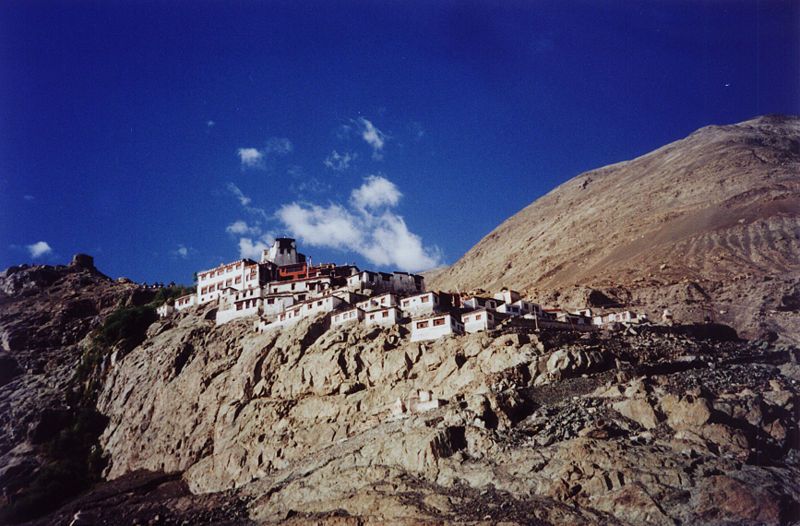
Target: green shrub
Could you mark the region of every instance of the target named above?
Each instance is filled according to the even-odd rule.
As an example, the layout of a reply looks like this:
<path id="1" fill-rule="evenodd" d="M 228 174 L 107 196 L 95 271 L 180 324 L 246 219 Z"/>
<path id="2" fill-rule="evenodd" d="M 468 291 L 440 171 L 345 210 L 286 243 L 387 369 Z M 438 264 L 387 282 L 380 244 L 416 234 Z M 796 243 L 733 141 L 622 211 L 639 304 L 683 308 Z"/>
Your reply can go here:
<path id="1" fill-rule="evenodd" d="M 125 307 L 115 311 L 109 316 L 97 335 L 96 340 L 103 345 L 110 347 L 121 342 L 125 348 L 131 349 L 145 340 L 147 328 L 158 318 L 155 308 L 150 305 Z"/>

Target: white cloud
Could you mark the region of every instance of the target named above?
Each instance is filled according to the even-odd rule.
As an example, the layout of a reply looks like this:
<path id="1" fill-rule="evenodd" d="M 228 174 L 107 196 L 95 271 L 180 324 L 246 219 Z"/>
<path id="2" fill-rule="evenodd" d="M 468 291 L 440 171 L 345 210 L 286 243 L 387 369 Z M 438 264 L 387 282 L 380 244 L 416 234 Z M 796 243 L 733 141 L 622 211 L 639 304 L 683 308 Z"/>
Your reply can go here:
<path id="1" fill-rule="evenodd" d="M 323 162 L 326 167 L 339 172 L 347 170 L 350 166 L 351 161 L 355 160 L 357 156 L 355 153 L 345 152 L 343 154 L 339 154 L 336 150 L 333 150 L 330 155 L 327 156 Z"/>
<path id="2" fill-rule="evenodd" d="M 226 232 L 236 235 L 260 235 L 260 228 L 257 226 L 251 226 L 243 220 L 238 220 L 231 224 L 226 227 Z"/>
<path id="3" fill-rule="evenodd" d="M 242 206 L 245 207 L 249 206 L 252 200 L 247 196 L 243 193 L 239 187 L 233 183 L 228 183 L 227 187 L 230 192 L 237 198 Z"/>
<path id="4" fill-rule="evenodd" d="M 23 199 L 26 201 L 32 201 L 36 198 L 33 195 L 27 194 L 23 196 Z"/>
<path id="5" fill-rule="evenodd" d="M 30 254 L 33 259 L 37 259 L 45 255 L 52 253 L 52 249 L 48 243 L 44 241 L 39 241 L 26 247 Z"/>
<path id="6" fill-rule="evenodd" d="M 287 138 L 273 137 L 268 140 L 265 149 L 266 153 L 274 153 L 278 154 L 283 155 L 287 154 L 293 151 L 293 143 Z"/>
<path id="7" fill-rule="evenodd" d="M 358 253 L 374 264 L 387 267 L 391 266 L 406 271 L 417 271 L 435 267 L 441 264 L 441 254 L 437 247 L 425 247 L 420 237 L 409 230 L 403 218 L 393 211 L 402 195 L 393 183 L 384 177 L 370 176 L 362 186 L 351 193 L 350 208 L 332 202 L 325 206 L 305 203 L 292 203 L 282 206 L 276 214 L 286 231 L 305 244 L 342 250 L 348 250 Z"/>
<path id="8" fill-rule="evenodd" d="M 377 264 L 386 266 L 395 265 L 400 269 L 409 271 L 422 270 L 433 268 L 441 264 L 441 252 L 436 248 L 425 248 L 420 237 L 409 231 L 403 218 L 390 212 L 384 212 L 376 222 L 369 239 L 362 250 L 362 254 L 371 261 Z"/>
<path id="9" fill-rule="evenodd" d="M 183 244 L 179 244 L 177 248 L 169 253 L 173 256 L 178 257 L 184 259 L 188 258 L 190 254 L 196 253 L 196 250 L 190 247 L 187 247 Z"/>
<path id="10" fill-rule="evenodd" d="M 373 148 L 373 158 L 377 160 L 382 159 L 382 151 L 384 147 L 386 139 L 386 135 L 380 130 L 370 121 L 362 117 L 357 121 L 362 125 L 361 135 L 365 142 L 366 142 Z"/>
<path id="11" fill-rule="evenodd" d="M 237 153 L 244 168 L 258 168 L 263 167 L 264 153 L 255 148 L 238 148 Z"/>
<path id="12" fill-rule="evenodd" d="M 211 120 L 208 120 L 206 124 L 208 128 L 211 128 L 215 126 L 216 125 L 215 121 Z"/>
<path id="13" fill-rule="evenodd" d="M 398 203 L 403 194 L 397 188 L 395 184 L 381 176 L 371 175 L 366 178 L 364 184 L 360 187 L 352 191 L 350 200 L 353 206 L 358 209 L 374 209 L 383 206 L 395 207 Z"/>
<path id="14" fill-rule="evenodd" d="M 325 207 L 316 205 L 303 205 L 296 203 L 291 203 L 280 208 L 277 213 L 277 217 L 289 230 L 294 237 L 300 238 L 302 242 L 317 246 L 323 246 L 341 249 L 345 249 L 359 244 L 361 235 L 357 226 L 357 219 L 341 205 L 331 204 Z"/>
<path id="15" fill-rule="evenodd" d="M 239 239 L 239 257 L 245 259 L 252 259 L 260 262 L 263 250 L 268 249 L 272 243 L 264 238 L 260 239 L 246 238 L 244 237 Z"/>

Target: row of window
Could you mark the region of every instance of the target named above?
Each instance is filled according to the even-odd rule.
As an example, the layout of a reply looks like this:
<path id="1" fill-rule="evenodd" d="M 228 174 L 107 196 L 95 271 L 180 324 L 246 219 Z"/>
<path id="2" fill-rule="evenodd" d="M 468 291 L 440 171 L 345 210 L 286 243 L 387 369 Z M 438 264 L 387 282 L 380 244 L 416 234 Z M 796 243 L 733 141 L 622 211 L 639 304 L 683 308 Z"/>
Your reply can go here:
<path id="1" fill-rule="evenodd" d="M 201 273 L 198 275 L 198 279 L 202 280 L 210 278 L 217 276 L 221 276 L 225 273 L 241 269 L 243 265 L 243 262 L 240 262 L 230 265 L 206 272 Z M 255 269 L 252 271 L 255 272 Z"/>
<path id="2" fill-rule="evenodd" d="M 420 321 L 416 322 L 416 328 L 419 329 L 428 328 L 429 326 L 430 320 Z M 433 321 L 433 326 L 440 326 L 445 325 L 445 318 L 434 318 Z"/>

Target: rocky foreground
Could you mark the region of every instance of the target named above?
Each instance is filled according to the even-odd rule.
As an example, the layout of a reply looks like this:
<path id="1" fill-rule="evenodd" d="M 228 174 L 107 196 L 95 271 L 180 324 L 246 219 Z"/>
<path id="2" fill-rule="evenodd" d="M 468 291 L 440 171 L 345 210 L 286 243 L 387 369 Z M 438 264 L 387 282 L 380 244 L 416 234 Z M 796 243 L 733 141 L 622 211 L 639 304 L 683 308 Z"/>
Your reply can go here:
<path id="1" fill-rule="evenodd" d="M 570 334 L 480 334 L 412 344 L 397 330 L 346 328 L 326 331 L 323 319 L 309 320 L 287 330 L 256 334 L 247 320 L 216 327 L 210 311 L 194 311 L 149 325 L 144 342 L 132 349 L 110 347 L 100 366 L 96 410 L 106 419 L 96 438 L 105 458 L 105 479 L 35 524 L 387 524 L 454 523 L 562 524 L 783 524 L 800 519 L 800 452 L 798 448 L 798 349 L 763 341 L 741 342 L 729 328 L 713 325 L 642 328 L 636 332 L 582 336 Z M 5 459 L 24 458 L 42 421 L 30 416 L 28 427 L 16 425 L 10 409 L 34 396 L 39 384 L 25 383 L 35 378 L 57 390 L 56 370 L 45 364 L 40 368 L 24 369 L 0 388 L 4 422 Z M 52 294 L 45 285 L 28 295 L 7 295 L 4 314 L 21 300 L 31 309 L 46 309 Z M 6 359 L 30 354 L 33 343 L 3 346 Z M 441 407 L 418 411 L 420 389 L 441 401 Z M 122 299 L 131 297 L 126 284 L 108 284 Z M 21 330 L 2 317 L 6 340 Z M 398 398 L 407 410 L 396 415 Z M 6 489 L 9 469 L 0 473 Z"/>

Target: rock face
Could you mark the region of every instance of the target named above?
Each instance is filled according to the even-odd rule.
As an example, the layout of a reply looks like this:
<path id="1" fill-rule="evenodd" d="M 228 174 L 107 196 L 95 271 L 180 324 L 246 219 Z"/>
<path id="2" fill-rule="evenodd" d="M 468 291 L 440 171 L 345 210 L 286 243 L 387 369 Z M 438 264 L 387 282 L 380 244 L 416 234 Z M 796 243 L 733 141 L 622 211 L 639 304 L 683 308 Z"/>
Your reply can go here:
<path id="1" fill-rule="evenodd" d="M 335 524 L 432 523 L 456 521 L 520 524 L 673 524 L 782 523 L 798 517 L 800 462 L 797 447 L 797 350 L 790 347 L 696 338 L 679 329 L 646 330 L 636 335 L 596 337 L 501 334 L 478 334 L 414 344 L 390 330 L 353 327 L 325 331 L 322 320 L 308 320 L 286 330 L 257 334 L 246 319 L 219 327 L 197 314 L 183 313 L 151 326 L 147 340 L 111 367 L 98 406 L 110 421 L 100 441 L 110 458 L 106 476 L 121 481 L 140 471 L 179 473 L 193 495 L 191 507 L 166 498 L 159 509 L 160 521 L 180 521 L 205 502 L 227 502 L 243 521 Z M 409 408 L 420 389 L 442 402 L 440 408 L 396 414 L 397 399 Z M 151 521 L 153 504 L 119 504 Z M 48 520 L 54 523 L 92 505 L 75 503 Z M 92 508 L 96 518 L 114 513 Z"/>
<path id="2" fill-rule="evenodd" d="M 767 116 L 729 126 L 710 126 L 641 157 L 581 174 L 545 195 L 497 227 L 450 268 L 436 271 L 427 281 L 431 288 L 470 290 L 479 287 L 495 290 L 505 286 L 528 292 L 533 297 L 571 307 L 623 303 L 634 304 L 658 320 L 664 308 L 670 308 L 679 321 L 701 321 L 708 317 L 733 326 L 747 337 L 775 334 L 790 341 L 800 342 L 798 307 L 800 278 L 800 117 Z"/>
<path id="3" fill-rule="evenodd" d="M 12 267 L 0 273 L 0 489 L 0 509 L 28 486 L 43 466 L 45 443 L 53 440 L 64 429 L 72 425 L 73 408 L 69 408 L 66 396 L 70 382 L 81 359 L 81 343 L 90 331 L 100 325 L 109 313 L 128 300 L 137 288 L 133 285 L 117 284 L 86 263 L 85 256 L 69 266 L 26 266 Z"/>

